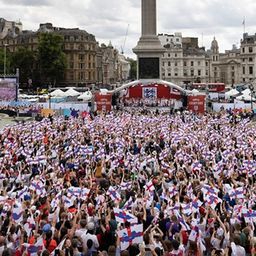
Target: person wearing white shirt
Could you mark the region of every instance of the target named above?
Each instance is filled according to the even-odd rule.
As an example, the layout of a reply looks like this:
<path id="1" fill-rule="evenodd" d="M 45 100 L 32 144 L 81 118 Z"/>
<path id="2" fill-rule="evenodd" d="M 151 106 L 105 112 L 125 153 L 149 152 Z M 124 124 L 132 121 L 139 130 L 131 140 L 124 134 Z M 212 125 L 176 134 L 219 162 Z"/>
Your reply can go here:
<path id="1" fill-rule="evenodd" d="M 234 238 L 234 242 L 231 242 L 232 256 L 246 256 L 246 254 L 245 249 L 241 246 L 240 245 L 240 237 L 239 235 L 235 235 Z"/>

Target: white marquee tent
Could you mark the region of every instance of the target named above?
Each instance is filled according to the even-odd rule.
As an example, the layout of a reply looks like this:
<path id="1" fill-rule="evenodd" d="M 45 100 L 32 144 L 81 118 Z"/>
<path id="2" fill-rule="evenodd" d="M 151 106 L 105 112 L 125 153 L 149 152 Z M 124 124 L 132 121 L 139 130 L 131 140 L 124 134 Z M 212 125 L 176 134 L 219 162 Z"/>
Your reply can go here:
<path id="1" fill-rule="evenodd" d="M 65 96 L 70 97 L 75 97 L 80 95 L 80 93 L 72 88 L 68 89 L 65 93 Z"/>
<path id="2" fill-rule="evenodd" d="M 227 98 L 237 96 L 239 93 L 239 91 L 235 89 L 231 89 L 231 90 L 225 93 L 225 97 Z"/>
<path id="3" fill-rule="evenodd" d="M 92 99 L 92 93 L 90 91 L 86 91 L 88 92 L 85 92 L 78 97 L 77 99 L 82 99 L 80 100 L 88 101 Z"/>
<path id="4" fill-rule="evenodd" d="M 50 94 L 51 97 L 65 97 L 66 96 L 65 92 L 61 91 L 63 90 L 57 89 L 52 92 Z"/>

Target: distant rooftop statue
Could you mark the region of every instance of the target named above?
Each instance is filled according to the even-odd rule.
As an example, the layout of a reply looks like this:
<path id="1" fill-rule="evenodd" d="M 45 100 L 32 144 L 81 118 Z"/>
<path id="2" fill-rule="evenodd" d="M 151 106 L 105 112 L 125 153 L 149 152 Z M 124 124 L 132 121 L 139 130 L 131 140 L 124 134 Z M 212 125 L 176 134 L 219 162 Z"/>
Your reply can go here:
<path id="1" fill-rule="evenodd" d="M 211 44 L 211 49 L 213 52 L 214 53 L 218 53 L 219 52 L 219 48 L 217 40 L 215 39 L 215 35 L 214 38 Z"/>

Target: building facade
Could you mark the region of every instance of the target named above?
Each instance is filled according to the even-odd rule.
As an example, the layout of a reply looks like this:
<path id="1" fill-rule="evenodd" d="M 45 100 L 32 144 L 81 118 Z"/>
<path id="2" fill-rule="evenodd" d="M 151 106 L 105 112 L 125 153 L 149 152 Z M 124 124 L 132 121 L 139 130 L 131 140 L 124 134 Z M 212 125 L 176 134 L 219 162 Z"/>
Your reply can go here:
<path id="1" fill-rule="evenodd" d="M 159 38 L 162 44 L 166 49 L 166 53 L 164 53 L 162 61 L 162 78 L 180 85 L 186 83 L 199 82 L 203 83 L 214 82 L 222 82 L 228 85 L 230 85 L 250 82 L 256 78 L 256 35 L 249 35 L 245 33 L 241 42 L 240 48 L 237 48 L 234 44 L 232 50 L 226 50 L 224 54 L 219 52 L 219 46 L 217 40 L 214 38 L 211 44 L 211 48 L 206 51 L 204 47 L 198 47 L 198 38 L 182 37 L 182 33 L 175 33 L 174 35 L 164 34 L 159 34 Z"/>
<path id="2" fill-rule="evenodd" d="M 165 80 L 170 81 L 179 85 L 186 83 L 197 82 L 208 82 L 210 78 L 210 58 L 207 52 L 205 52 L 204 48 L 198 48 L 198 39 L 196 38 L 187 37 L 183 38 L 181 33 L 175 33 L 174 35 L 164 34 L 160 34 L 159 37 L 161 44 L 166 48 L 166 52 L 163 54 L 162 61 L 162 78 Z"/>
<path id="3" fill-rule="evenodd" d="M 39 43 L 39 37 L 40 33 L 46 33 L 44 32 L 60 34 L 64 40 L 64 45 L 63 50 L 66 55 L 67 61 L 67 67 L 64 73 L 64 79 L 60 85 L 67 86 L 79 86 L 84 87 L 90 84 L 104 83 L 103 84 L 115 83 L 120 80 L 120 76 L 118 74 L 118 51 L 111 45 L 99 45 L 95 38 L 95 36 L 85 31 L 78 28 L 65 28 L 55 27 L 50 23 L 40 24 L 38 31 L 30 31 L 22 30 L 22 24 L 20 28 L 15 22 L 8 22 L 0 18 L 0 48 L 6 47 L 9 52 L 16 52 L 19 48 L 24 47 L 32 51 L 37 51 Z"/>
<path id="4" fill-rule="evenodd" d="M 241 67 L 241 76 L 242 82 L 249 82 L 256 79 L 256 34 L 252 35 L 248 35 L 248 33 L 244 33 L 243 35 L 243 39 L 241 41 L 240 53 Z"/>

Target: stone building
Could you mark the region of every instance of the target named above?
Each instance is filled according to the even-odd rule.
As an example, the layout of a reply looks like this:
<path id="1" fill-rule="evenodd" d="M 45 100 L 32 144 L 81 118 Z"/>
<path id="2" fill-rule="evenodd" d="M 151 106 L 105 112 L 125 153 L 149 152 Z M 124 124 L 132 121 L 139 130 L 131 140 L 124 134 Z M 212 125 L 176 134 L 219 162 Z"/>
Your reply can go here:
<path id="1" fill-rule="evenodd" d="M 174 35 L 162 34 L 158 34 L 162 45 L 167 49 L 162 58 L 162 76 L 165 80 L 174 82 L 175 83 L 181 85 L 185 83 L 198 82 L 206 83 L 209 82 L 222 82 L 228 85 L 251 82 L 256 76 L 256 34 L 251 36 L 244 33 L 240 48 L 237 48 L 234 44 L 232 50 L 226 50 L 225 53 L 220 53 L 218 42 L 214 36 L 210 49 L 206 51 L 204 47 L 198 47 L 198 38 L 182 37 L 182 33 L 175 33 Z"/>
<path id="2" fill-rule="evenodd" d="M 243 39 L 241 41 L 240 53 L 241 69 L 241 76 L 242 82 L 246 82 L 245 83 L 255 80 L 256 74 L 256 34 L 252 35 L 248 35 L 248 33 L 244 33 L 243 35 Z"/>
<path id="3" fill-rule="evenodd" d="M 210 71 L 209 65 L 210 61 L 209 56 L 205 49 L 198 46 L 198 39 L 189 37 L 183 38 L 181 33 L 175 33 L 174 35 L 160 34 L 159 37 L 161 44 L 166 48 L 166 52 L 163 54 L 162 61 L 162 76 L 164 80 L 170 81 L 175 83 L 181 85 L 185 83 L 196 82 L 207 82 L 209 79 L 209 69 Z"/>
<path id="4" fill-rule="evenodd" d="M 4 38 L 8 35 L 12 36 L 10 37 L 15 37 L 20 34 L 20 33 L 22 30 L 22 24 L 19 20 L 19 22 L 12 21 L 8 21 L 2 18 L 0 18 L 0 40 Z"/>
<path id="5" fill-rule="evenodd" d="M 99 84 L 97 83 L 108 84 L 115 83 L 121 80 L 121 75 L 118 74 L 119 67 L 118 56 L 118 52 L 111 44 L 107 46 L 103 44 L 100 47 L 97 42 L 94 35 L 90 34 L 84 30 L 80 30 L 79 28 L 65 28 L 55 27 L 50 23 L 40 24 L 38 31 L 32 31 L 22 30 L 21 26 L 18 30 L 15 22 L 2 22 L 3 19 L 0 19 L 0 48 L 7 47 L 8 52 L 15 52 L 21 47 L 25 47 L 30 50 L 36 51 L 38 47 L 40 33 L 55 33 L 63 36 L 64 42 L 64 47 L 63 49 L 67 58 L 67 67 L 64 74 L 64 79 L 61 85 L 64 86 L 79 86 L 84 87 L 90 84 Z"/>

